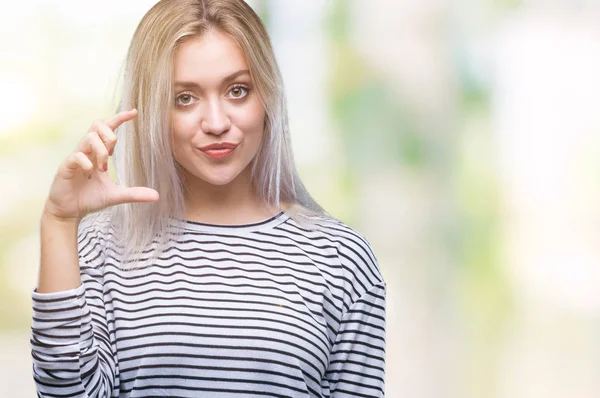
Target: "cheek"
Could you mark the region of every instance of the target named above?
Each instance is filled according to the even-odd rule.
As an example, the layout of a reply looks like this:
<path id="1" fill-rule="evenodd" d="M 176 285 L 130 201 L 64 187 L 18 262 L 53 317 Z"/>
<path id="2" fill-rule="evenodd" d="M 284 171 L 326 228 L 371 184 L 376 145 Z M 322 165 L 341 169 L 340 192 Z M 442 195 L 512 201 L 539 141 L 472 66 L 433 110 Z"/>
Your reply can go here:
<path id="1" fill-rule="evenodd" d="M 236 121 L 234 122 L 241 131 L 249 138 L 260 140 L 263 134 L 265 117 L 264 109 L 260 103 L 246 107 L 239 113 Z"/>
<path id="2" fill-rule="evenodd" d="M 171 117 L 171 121 L 172 131 L 175 139 L 184 137 L 194 133 L 194 126 L 195 124 L 192 115 L 189 113 L 173 113 Z"/>
<path id="3" fill-rule="evenodd" d="M 179 163 L 185 163 L 185 159 L 188 157 L 187 152 L 187 144 L 194 135 L 189 118 L 186 118 L 185 115 L 179 114 L 172 114 L 171 119 L 171 125 L 170 134 L 172 150 L 172 153 L 175 159 Z"/>

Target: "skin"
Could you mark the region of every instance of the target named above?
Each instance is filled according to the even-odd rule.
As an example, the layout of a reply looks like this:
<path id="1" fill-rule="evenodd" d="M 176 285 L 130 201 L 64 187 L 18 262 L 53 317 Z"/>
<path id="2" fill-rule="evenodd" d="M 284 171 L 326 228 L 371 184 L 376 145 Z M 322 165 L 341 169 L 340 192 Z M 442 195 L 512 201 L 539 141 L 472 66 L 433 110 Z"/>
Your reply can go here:
<path id="1" fill-rule="evenodd" d="M 128 111 L 121 112 L 109 119 L 95 121 L 71 154 L 62 162 L 54 179 L 44 209 L 44 215 L 63 221 L 77 223 L 88 213 L 118 204 L 132 202 L 149 202 L 159 200 L 158 192 L 150 188 L 140 187 L 127 188 L 114 184 L 107 172 L 108 157 L 112 154 L 118 138 L 114 132 L 117 127 L 137 116 L 137 110 L 133 109 Z"/>
<path id="2" fill-rule="evenodd" d="M 117 140 L 114 130 L 120 125 L 132 119 L 138 114 L 134 109 L 120 113 L 109 119 L 95 121 L 72 153 L 62 162 L 53 181 L 42 213 L 40 229 L 41 245 L 41 253 L 39 279 L 37 289 L 37 293 L 48 293 L 62 291 L 78 287 L 81 283 L 78 254 L 78 224 L 87 213 L 122 203 L 137 202 L 152 202 L 160 199 L 157 191 L 144 187 L 121 187 L 113 182 L 107 172 L 107 160 L 112 153 Z"/>
<path id="3" fill-rule="evenodd" d="M 275 210 L 266 208 L 253 190 L 250 180 L 250 166 L 258 151 L 264 134 L 265 110 L 255 89 L 244 54 L 231 38 L 218 31 L 211 31 L 201 35 L 188 39 L 179 46 L 174 56 L 174 75 L 175 101 L 171 115 L 174 156 L 183 169 L 183 176 L 187 190 L 186 196 L 187 218 L 191 220 L 216 224 L 238 224 L 260 221 L 274 214 Z M 227 158 L 213 159 L 198 149 L 207 145 L 225 142 L 237 144 L 235 149 Z"/>

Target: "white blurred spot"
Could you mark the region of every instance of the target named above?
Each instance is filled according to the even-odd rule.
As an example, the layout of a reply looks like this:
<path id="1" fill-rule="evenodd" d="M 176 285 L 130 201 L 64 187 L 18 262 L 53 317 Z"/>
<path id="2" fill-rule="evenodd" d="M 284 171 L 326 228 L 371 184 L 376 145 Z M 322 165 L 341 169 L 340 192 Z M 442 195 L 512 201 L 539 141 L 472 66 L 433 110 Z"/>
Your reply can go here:
<path id="1" fill-rule="evenodd" d="M 37 103 L 36 91 L 31 89 L 21 82 L 0 78 L 0 137 L 9 135 L 15 132 L 18 127 L 26 122 L 36 109 Z"/>

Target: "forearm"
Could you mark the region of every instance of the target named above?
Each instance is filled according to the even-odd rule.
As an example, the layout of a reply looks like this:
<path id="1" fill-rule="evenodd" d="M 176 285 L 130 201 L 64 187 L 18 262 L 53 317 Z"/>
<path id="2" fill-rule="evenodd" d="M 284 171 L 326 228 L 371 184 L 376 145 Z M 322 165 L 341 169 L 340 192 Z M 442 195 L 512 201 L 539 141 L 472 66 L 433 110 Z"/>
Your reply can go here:
<path id="1" fill-rule="evenodd" d="M 83 262 L 80 270 L 78 245 L 81 240 L 81 250 L 95 250 L 97 241 L 94 228 L 62 221 L 44 214 L 41 225 L 42 254 L 39 287 L 32 292 L 32 319 L 30 340 L 33 365 L 33 375 L 39 397 L 71 396 L 84 397 L 107 397 L 111 395 L 115 381 L 116 369 L 114 335 L 109 331 L 107 316 L 104 305 L 102 267 L 94 268 Z"/>
<path id="2" fill-rule="evenodd" d="M 75 220 L 62 220 L 55 217 L 48 213 L 44 212 L 41 218 L 40 232 L 41 238 L 41 256 L 38 286 L 36 290 L 39 293 L 50 293 L 69 290 L 78 287 L 81 283 L 79 264 L 77 235 L 79 222 Z"/>
<path id="3" fill-rule="evenodd" d="M 95 299 L 86 296 L 85 284 L 75 289 L 53 293 L 32 293 L 33 307 L 33 314 L 30 341 L 33 366 L 33 377 L 39 398 L 65 396 L 88 398 L 108 397 L 114 383 L 115 365 L 114 361 L 103 361 L 98 350 L 104 349 L 111 353 L 110 349 L 93 336 L 100 331 L 106 335 L 106 321 L 97 314 L 95 320 L 86 301 Z M 110 354 L 103 357 L 110 358 Z"/>

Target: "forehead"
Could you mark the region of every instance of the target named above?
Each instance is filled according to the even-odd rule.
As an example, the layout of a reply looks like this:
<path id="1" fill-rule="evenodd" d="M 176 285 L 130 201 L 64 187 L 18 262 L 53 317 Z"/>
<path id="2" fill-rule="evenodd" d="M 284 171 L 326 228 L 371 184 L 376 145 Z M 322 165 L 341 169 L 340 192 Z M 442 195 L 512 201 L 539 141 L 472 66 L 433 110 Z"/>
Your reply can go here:
<path id="1" fill-rule="evenodd" d="M 216 31 L 210 31 L 199 36 L 195 36 L 180 43 L 175 52 L 173 62 L 175 81 L 192 81 L 201 84 L 215 83 L 233 73 L 243 69 L 249 69 L 244 55 L 242 51 L 232 39 L 223 33 Z"/>

